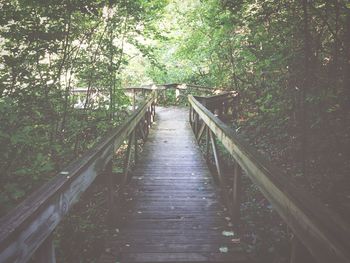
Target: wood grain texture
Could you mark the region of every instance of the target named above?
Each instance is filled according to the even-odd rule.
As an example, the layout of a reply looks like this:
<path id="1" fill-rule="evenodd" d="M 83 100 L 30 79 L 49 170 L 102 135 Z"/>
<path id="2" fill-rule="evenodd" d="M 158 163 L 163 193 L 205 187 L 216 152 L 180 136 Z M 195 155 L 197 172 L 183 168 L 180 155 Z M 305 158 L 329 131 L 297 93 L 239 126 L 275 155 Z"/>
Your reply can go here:
<path id="1" fill-rule="evenodd" d="M 72 206 L 76 203 L 83 192 L 92 184 L 96 177 L 102 173 L 107 163 L 111 160 L 113 152 L 115 152 L 136 127 L 144 115 L 155 99 L 155 94 L 152 94 L 122 125 L 113 131 L 102 140 L 93 148 L 68 166 L 50 181 L 41 187 L 6 215 L 0 219 L 0 263 L 27 262 L 33 254 L 45 241 L 51 234 Z"/>
<path id="2" fill-rule="evenodd" d="M 118 231 L 107 243 L 105 252 L 99 262 L 233 262 L 247 262 L 247 256 L 242 251 L 239 244 L 232 242 L 232 236 L 223 236 L 222 231 L 231 231 L 231 221 L 220 199 L 219 194 L 213 181 L 211 175 L 196 143 L 196 139 L 192 132 L 188 122 L 188 113 L 186 109 L 176 108 L 162 108 L 157 110 L 157 120 L 151 131 L 144 149 L 139 157 L 139 162 L 132 173 L 133 177 L 124 194 L 124 205 L 120 212 L 121 220 L 117 227 Z M 225 250 L 227 247 L 227 252 L 220 252 L 220 248 Z"/>
<path id="3" fill-rule="evenodd" d="M 282 170 L 277 168 L 243 140 L 239 138 L 236 133 L 216 117 L 197 100 L 192 96 L 188 96 L 192 109 L 198 113 L 201 118 L 242 168 L 250 178 L 260 189 L 266 198 L 270 201 L 274 208 L 290 227 L 304 245 L 318 262 L 350 262 L 350 225 L 308 193 L 297 187 L 294 183 Z"/>

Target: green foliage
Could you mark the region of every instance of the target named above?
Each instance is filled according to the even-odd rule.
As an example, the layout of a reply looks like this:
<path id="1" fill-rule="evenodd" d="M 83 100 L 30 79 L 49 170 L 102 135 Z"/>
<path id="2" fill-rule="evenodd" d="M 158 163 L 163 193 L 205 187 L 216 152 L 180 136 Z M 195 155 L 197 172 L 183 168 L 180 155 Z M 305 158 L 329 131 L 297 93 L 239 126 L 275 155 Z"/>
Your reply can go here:
<path id="1" fill-rule="evenodd" d="M 348 208 L 340 204 L 346 203 L 349 190 L 345 185 L 349 185 L 348 173 L 349 163 L 345 156 L 349 156 L 350 142 L 349 90 L 350 80 L 350 15 L 347 1 L 294 1 L 282 0 L 242 1 L 208 0 L 199 1 L 180 0 L 169 3 L 164 17 L 157 26 L 163 29 L 168 39 L 159 41 L 155 55 L 158 64 L 149 64 L 146 73 L 157 83 L 185 82 L 238 91 L 240 95 L 239 116 L 234 126 L 249 139 L 252 144 L 296 176 L 298 181 L 340 212 L 348 216 Z M 303 7 L 302 3 L 306 3 L 306 11 Z"/>
<path id="2" fill-rule="evenodd" d="M 330 203 L 342 203 L 347 194 L 350 140 L 349 110 L 350 94 L 350 20 L 349 5 L 345 0 L 327 1 L 306 1 L 306 11 L 300 1 L 279 0 L 243 1 L 211 0 L 94 1 L 80 0 L 8 0 L 0 3 L 0 171 L 0 211 L 2 215 L 68 163 L 94 144 L 106 131 L 120 122 L 130 101 L 120 87 L 152 83 L 189 83 L 238 91 L 240 95 L 239 116 L 235 124 L 254 145 L 295 174 L 304 174 L 302 182 Z M 169 100 L 177 104 L 175 95 L 169 91 Z M 299 159 L 301 148 L 304 160 Z M 88 229 L 90 225 L 83 225 L 82 229 Z"/>
<path id="3" fill-rule="evenodd" d="M 125 46 L 133 45 L 139 47 L 141 42 L 136 38 L 146 31 L 150 38 L 154 32 L 153 21 L 159 16 L 159 12 L 166 4 L 166 0 L 150 1 L 88 1 L 84 0 L 40 1 L 11 0 L 0 3 L 1 14 L 0 19 L 0 144 L 0 170 L 2 171 L 0 179 L 0 209 L 2 214 L 62 168 L 73 159 L 95 143 L 106 131 L 120 122 L 122 115 L 118 113 L 125 110 L 130 101 L 121 89 L 121 82 L 123 70 L 129 59 Z M 140 51 L 147 53 L 147 47 Z M 78 87 L 84 91 L 77 93 Z"/>

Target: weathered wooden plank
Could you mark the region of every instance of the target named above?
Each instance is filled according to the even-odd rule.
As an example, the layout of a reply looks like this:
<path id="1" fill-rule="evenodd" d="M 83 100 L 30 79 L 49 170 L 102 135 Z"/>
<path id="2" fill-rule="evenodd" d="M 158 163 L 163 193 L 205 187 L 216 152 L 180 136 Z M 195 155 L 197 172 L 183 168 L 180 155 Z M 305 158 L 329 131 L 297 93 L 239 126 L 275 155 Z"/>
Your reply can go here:
<path id="1" fill-rule="evenodd" d="M 142 104 L 127 120 L 124 124 L 107 136 L 91 150 L 67 167 L 54 178 L 31 195 L 27 199 L 8 214 L 1 219 L 0 224 L 0 262 L 27 262 L 33 254 L 49 236 L 67 212 L 94 180 L 97 175 L 101 174 L 107 163 L 111 160 L 113 151 L 118 148 L 137 125 L 146 111 L 148 107 L 155 100 L 153 95 Z"/>
<path id="2" fill-rule="evenodd" d="M 129 136 L 127 151 L 125 155 L 123 170 L 123 179 L 121 184 L 123 187 L 126 183 L 127 182 L 129 173 L 130 167 L 132 160 L 132 148 L 134 144 L 135 136 L 135 132 L 132 132 Z"/>
<path id="3" fill-rule="evenodd" d="M 217 253 L 128 253 L 122 254 L 121 259 L 122 262 L 182 262 L 229 262 L 234 263 L 247 262 L 247 257 L 244 253 L 240 253 L 236 252 L 233 254 L 229 253 L 225 254 L 219 252 Z"/>
<path id="4" fill-rule="evenodd" d="M 155 126 L 151 129 L 148 141 L 144 146 L 144 150 L 140 154 L 140 159 L 134 170 L 132 179 L 126 188 L 124 196 L 124 203 L 120 213 L 121 217 L 117 235 L 106 245 L 114 256 L 113 260 L 107 260 L 105 255 L 101 257 L 101 262 L 129 261 L 142 262 L 142 254 L 151 262 L 157 262 L 161 253 L 163 262 L 170 262 L 181 260 L 180 256 L 176 259 L 171 254 L 186 255 L 186 262 L 192 260 L 191 255 L 199 252 L 207 255 L 206 260 L 222 262 L 227 255 L 218 251 L 221 245 L 232 248 L 237 246 L 231 242 L 232 236 L 223 236 L 222 231 L 231 231 L 232 225 L 227 210 L 222 203 L 219 197 L 219 192 L 211 176 L 205 161 L 201 156 L 199 148 L 195 147 L 196 140 L 187 121 L 188 117 L 184 109 L 172 108 L 168 109 L 159 109 L 157 116 L 158 121 Z M 209 258 L 210 254 L 217 254 L 217 258 Z M 212 245 L 206 247 L 201 244 L 206 242 Z M 140 255 L 127 258 L 122 255 Z M 232 255 L 233 260 L 236 255 Z"/>
<path id="5" fill-rule="evenodd" d="M 198 143 L 201 139 L 206 126 L 204 122 L 203 122 L 200 129 L 198 134 L 197 137 L 197 138 Z"/>
<path id="6" fill-rule="evenodd" d="M 223 176 L 220 161 L 220 159 L 216 143 L 215 139 L 213 135 L 212 131 L 209 131 L 210 139 L 212 147 L 215 163 L 218 175 L 218 176 L 220 183 L 223 181 Z"/>
<path id="7" fill-rule="evenodd" d="M 275 167 L 236 135 L 234 131 L 217 118 L 194 98 L 193 96 L 189 96 L 189 100 L 192 107 L 200 116 L 239 164 L 245 171 L 252 181 L 257 184 L 264 195 L 271 203 L 277 211 L 315 258 L 320 262 L 350 262 L 350 228 L 348 223 L 343 220 L 333 212 L 309 194 L 296 187 L 288 178 L 283 171 Z"/>
<path id="8" fill-rule="evenodd" d="M 178 251 L 182 251 L 182 253 L 204 252 L 213 251 L 219 252 L 220 247 L 227 247 L 229 251 L 240 251 L 239 247 L 231 243 L 233 242 L 221 243 L 219 244 L 215 242 L 211 243 L 209 241 L 203 240 L 203 243 L 197 244 L 192 244 L 170 243 L 146 244 L 134 243 L 130 246 L 125 246 L 125 243 L 113 242 L 111 246 L 116 246 L 123 247 L 123 252 L 126 253 L 136 251 L 140 253 L 145 252 L 152 253 L 156 252 L 157 253 L 177 253 Z"/>
<path id="9" fill-rule="evenodd" d="M 232 212 L 233 222 L 236 224 L 238 224 L 240 220 L 240 215 L 241 195 L 241 190 L 242 192 L 241 185 L 241 180 L 242 174 L 240 166 L 236 163 L 234 167 L 233 181 L 232 194 Z"/>

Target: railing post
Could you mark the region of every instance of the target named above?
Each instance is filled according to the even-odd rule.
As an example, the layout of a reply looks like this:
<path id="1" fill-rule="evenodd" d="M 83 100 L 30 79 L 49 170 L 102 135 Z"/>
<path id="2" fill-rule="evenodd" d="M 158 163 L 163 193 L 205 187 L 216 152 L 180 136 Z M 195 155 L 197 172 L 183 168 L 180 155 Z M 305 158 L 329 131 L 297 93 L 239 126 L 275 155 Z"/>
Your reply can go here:
<path id="1" fill-rule="evenodd" d="M 206 161 L 209 162 L 209 158 L 210 144 L 210 139 L 209 128 L 207 125 L 206 130 Z"/>
<path id="2" fill-rule="evenodd" d="M 133 132 L 134 140 L 134 157 L 135 165 L 138 161 L 138 141 L 137 130 L 137 126 L 136 126 Z"/>
<path id="3" fill-rule="evenodd" d="M 132 154 L 132 150 L 133 140 L 135 139 L 134 132 L 132 132 L 129 136 L 128 144 L 125 161 L 124 160 L 124 165 L 123 169 L 124 177 L 122 183 L 122 185 L 125 185 L 127 183 L 128 179 L 129 170 L 131 161 Z"/>
<path id="4" fill-rule="evenodd" d="M 142 118 L 139 123 L 138 126 L 138 127 L 142 140 L 145 141 L 146 137 L 144 130 L 144 123 L 143 118 Z"/>
<path id="5" fill-rule="evenodd" d="M 194 128 L 195 128 L 194 131 L 196 137 L 197 137 L 199 126 L 199 114 L 195 113 L 195 121 L 194 125 L 195 123 Z"/>
<path id="6" fill-rule="evenodd" d="M 113 226 L 116 218 L 115 215 L 116 215 L 115 210 L 115 198 L 114 200 L 115 188 L 114 189 L 115 184 L 113 174 L 113 162 L 111 159 L 107 164 L 104 170 L 105 180 L 105 184 L 107 188 L 107 198 L 108 212 L 107 219 L 108 225 Z"/>
<path id="7" fill-rule="evenodd" d="M 149 125 L 151 128 L 153 121 L 153 112 L 152 105 L 150 105 L 149 110 Z"/>
<path id="8" fill-rule="evenodd" d="M 148 113 L 146 110 L 146 112 L 143 119 L 143 124 L 144 128 L 145 138 L 147 137 L 149 132 L 148 119 Z"/>
<path id="9" fill-rule="evenodd" d="M 195 131 L 195 113 L 196 113 L 194 109 L 192 109 L 192 113 L 191 117 L 192 123 L 192 129 L 194 133 Z"/>
<path id="10" fill-rule="evenodd" d="M 156 115 L 155 108 L 155 103 L 152 103 L 151 106 L 152 120 L 153 123 L 155 120 L 155 113 Z"/>
<path id="11" fill-rule="evenodd" d="M 178 102 L 179 101 L 180 91 L 177 87 L 175 91 L 176 102 Z"/>
<path id="12" fill-rule="evenodd" d="M 210 130 L 209 129 L 210 138 L 212 146 L 213 153 L 216 166 L 217 169 L 218 177 L 220 185 L 222 184 L 223 180 L 223 176 L 220 163 L 220 159 L 219 154 L 218 152 L 216 143 L 213 132 Z"/>
<path id="13" fill-rule="evenodd" d="M 236 161 L 234 165 L 233 183 L 232 194 L 233 194 L 232 213 L 233 221 L 235 225 L 238 225 L 240 221 L 240 214 L 241 194 L 241 182 L 242 170 L 240 166 Z"/>
<path id="14" fill-rule="evenodd" d="M 35 253 L 36 261 L 36 262 L 41 263 L 56 263 L 55 250 L 53 242 L 53 234 L 51 233 L 41 245 Z"/>

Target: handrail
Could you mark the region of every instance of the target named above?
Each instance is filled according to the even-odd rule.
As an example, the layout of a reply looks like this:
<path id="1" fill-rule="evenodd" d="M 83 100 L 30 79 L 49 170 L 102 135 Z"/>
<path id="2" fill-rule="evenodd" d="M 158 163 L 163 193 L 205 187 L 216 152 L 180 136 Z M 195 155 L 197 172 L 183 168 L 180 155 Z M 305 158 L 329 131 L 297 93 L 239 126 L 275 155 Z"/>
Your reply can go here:
<path id="1" fill-rule="evenodd" d="M 153 84 L 145 85 L 138 87 L 127 87 L 123 89 L 128 90 L 164 90 L 173 88 L 176 89 L 184 90 L 188 88 L 192 88 L 200 90 L 213 90 L 213 88 L 209 87 L 196 85 L 192 84 L 186 84 L 174 83 L 170 83 L 168 84 Z"/>
<path id="2" fill-rule="evenodd" d="M 122 125 L 108 135 L 92 149 L 77 160 L 69 165 L 55 177 L 32 194 L 0 220 L 0 263 L 11 262 L 27 262 L 34 253 L 45 241 L 50 235 L 75 202 L 77 202 L 80 196 L 91 184 L 97 176 L 103 172 L 106 166 L 111 160 L 114 152 L 120 147 L 130 134 L 135 134 L 135 130 L 144 118 L 147 123 L 149 123 L 150 115 L 154 114 L 154 102 L 156 98 L 154 92 Z"/>
<path id="3" fill-rule="evenodd" d="M 208 134 L 215 134 L 217 138 L 254 183 L 259 186 L 260 190 L 273 206 L 274 208 L 293 231 L 300 241 L 318 262 L 350 262 L 350 228 L 349 224 L 305 191 L 296 187 L 293 183 L 285 174 L 282 170 L 277 168 L 240 138 L 230 127 L 225 124 L 191 95 L 188 96 L 190 104 L 190 120 L 192 123 L 192 113 L 196 114 L 196 121 L 198 122 L 200 118 L 207 127 Z"/>
<path id="4" fill-rule="evenodd" d="M 218 99 L 219 100 L 229 98 L 234 98 L 238 96 L 238 92 L 236 91 L 227 91 L 222 93 L 210 96 L 192 96 L 197 99 L 209 101 Z"/>

